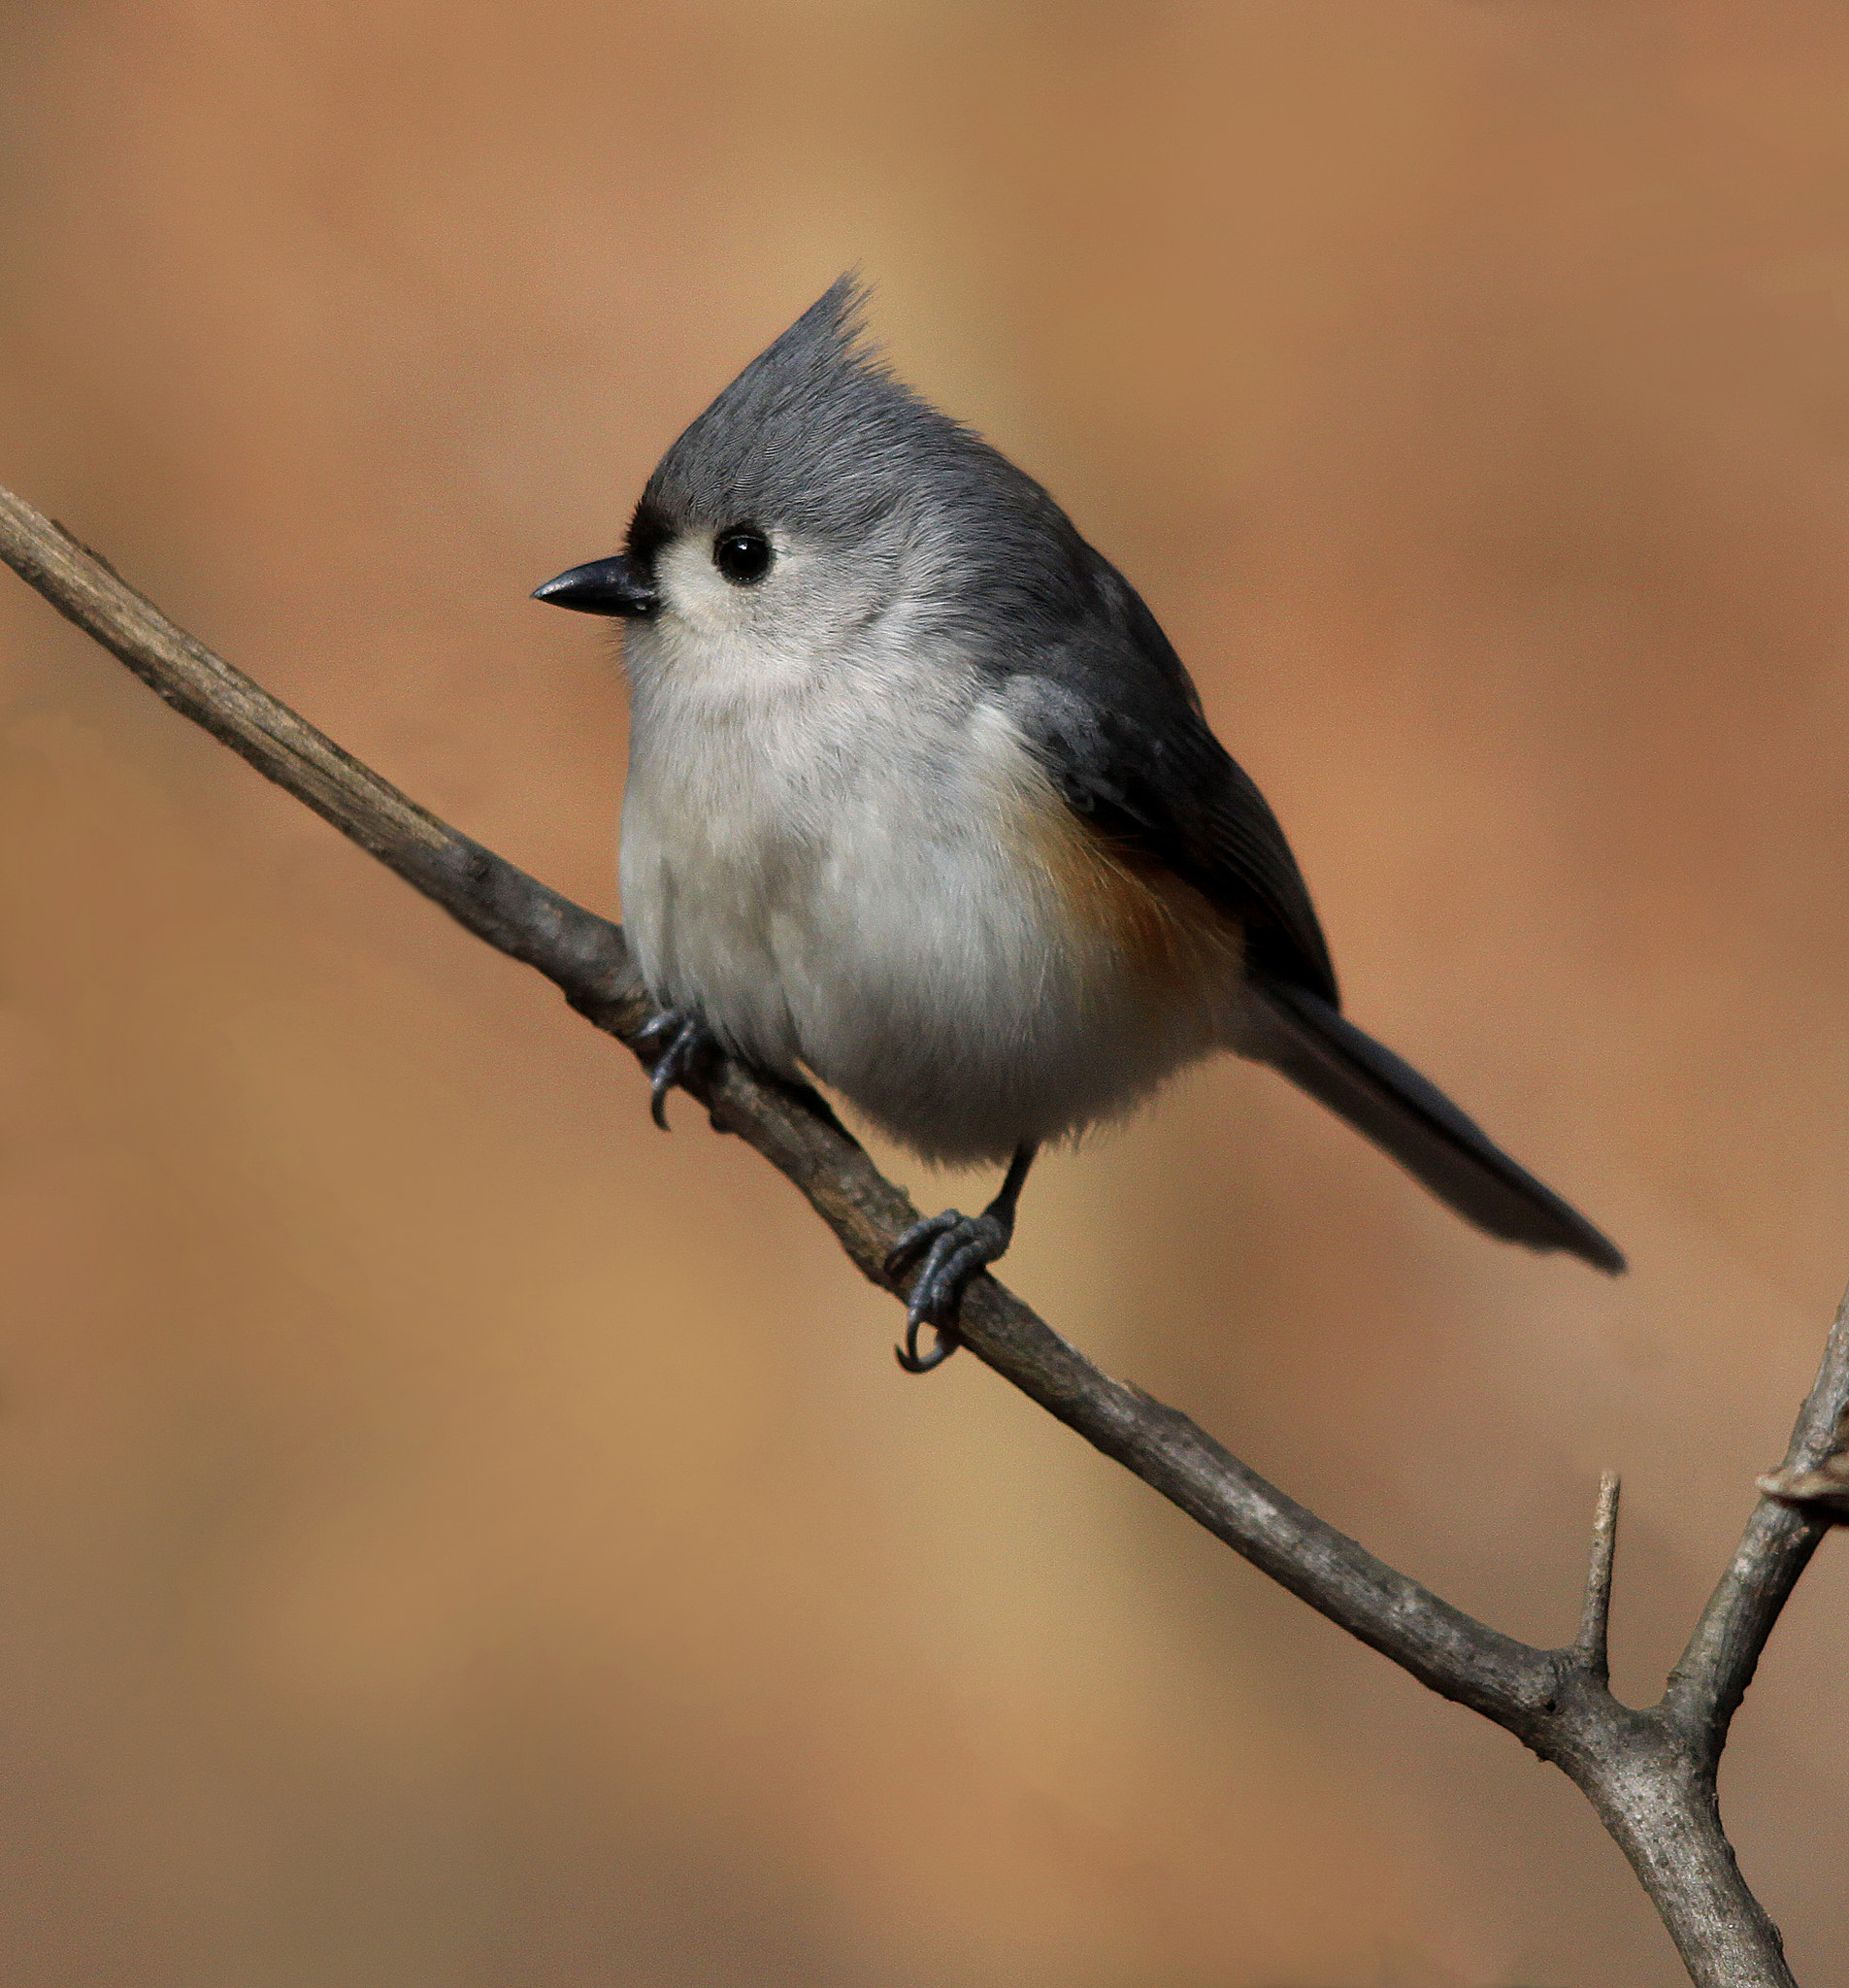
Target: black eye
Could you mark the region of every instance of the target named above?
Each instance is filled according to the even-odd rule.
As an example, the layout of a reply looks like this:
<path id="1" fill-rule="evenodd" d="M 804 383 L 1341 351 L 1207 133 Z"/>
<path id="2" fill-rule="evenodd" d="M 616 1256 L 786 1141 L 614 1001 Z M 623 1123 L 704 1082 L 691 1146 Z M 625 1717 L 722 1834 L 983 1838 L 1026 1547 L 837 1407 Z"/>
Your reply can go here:
<path id="1" fill-rule="evenodd" d="M 742 586 L 755 584 L 769 572 L 773 559 L 773 549 L 767 536 L 754 525 L 744 524 L 734 527 L 719 535 L 714 543 L 712 558 L 719 572 L 731 583 Z"/>

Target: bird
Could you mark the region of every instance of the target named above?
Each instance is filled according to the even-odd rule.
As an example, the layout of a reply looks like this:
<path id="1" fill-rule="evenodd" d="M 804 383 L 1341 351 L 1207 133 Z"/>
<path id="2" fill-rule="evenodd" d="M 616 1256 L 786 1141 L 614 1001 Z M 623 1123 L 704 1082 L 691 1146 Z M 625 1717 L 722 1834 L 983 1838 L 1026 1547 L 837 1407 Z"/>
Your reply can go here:
<path id="1" fill-rule="evenodd" d="M 867 291 L 850 271 L 762 351 L 671 445 L 642 489 L 619 552 L 573 567 L 534 590 L 537 600 L 619 620 L 632 716 L 618 860 L 626 933 L 654 1011 L 644 1030 L 657 1124 L 670 1089 L 721 1054 L 789 1081 L 818 1081 L 928 1163 L 1005 1165 L 1001 1189 L 979 1215 L 945 1209 L 902 1234 L 885 1264 L 894 1281 L 912 1276 L 900 1365 L 922 1374 L 953 1352 L 965 1287 L 1010 1245 L 1023 1183 L 1040 1149 L 1126 1115 L 1178 1071 L 1223 1049 L 1269 1065 L 1345 1120 L 1465 1219 L 1492 1236 L 1620 1273 L 1625 1259 L 1599 1229 L 1510 1157 L 1433 1083 L 1348 1019 L 1308 888 L 1271 806 L 1211 731 L 1192 679 L 1148 606 L 1036 480 L 900 381 L 866 330 Z"/>

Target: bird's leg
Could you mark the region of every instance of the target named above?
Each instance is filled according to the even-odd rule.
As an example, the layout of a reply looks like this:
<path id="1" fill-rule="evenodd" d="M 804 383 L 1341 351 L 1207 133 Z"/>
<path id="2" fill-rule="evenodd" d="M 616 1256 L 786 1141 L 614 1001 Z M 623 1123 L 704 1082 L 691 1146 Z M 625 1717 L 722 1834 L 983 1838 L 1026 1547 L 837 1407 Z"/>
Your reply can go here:
<path id="1" fill-rule="evenodd" d="M 719 1041 L 695 1011 L 672 1007 L 657 1013 L 637 1032 L 636 1043 L 640 1048 L 659 1050 L 650 1068 L 651 1115 L 660 1129 L 669 1130 L 665 1105 L 669 1091 L 692 1074 L 724 1053 Z"/>
<path id="2" fill-rule="evenodd" d="M 1012 1238 L 1017 1201 L 1039 1147 L 1025 1143 L 1015 1151 L 1000 1191 L 982 1214 L 967 1217 L 954 1209 L 918 1221 L 900 1238 L 884 1260 L 887 1276 L 896 1276 L 923 1256 L 909 1294 L 905 1342 L 895 1352 L 902 1368 L 918 1375 L 941 1365 L 958 1346 L 956 1325 L 964 1290 L 975 1274 L 1004 1255 Z M 935 1331 L 935 1343 L 929 1352 L 919 1352 L 919 1333 L 928 1323 Z"/>

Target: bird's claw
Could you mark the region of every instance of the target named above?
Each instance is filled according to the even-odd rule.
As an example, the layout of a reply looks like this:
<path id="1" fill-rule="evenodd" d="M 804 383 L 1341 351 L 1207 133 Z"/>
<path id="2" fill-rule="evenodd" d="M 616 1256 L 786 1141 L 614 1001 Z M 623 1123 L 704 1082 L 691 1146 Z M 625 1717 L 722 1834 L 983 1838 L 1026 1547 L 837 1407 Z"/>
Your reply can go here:
<path id="1" fill-rule="evenodd" d="M 671 1089 L 721 1053 L 719 1042 L 697 1014 L 678 1009 L 667 1009 L 656 1014 L 637 1032 L 636 1043 L 640 1048 L 660 1050 L 650 1069 L 651 1116 L 658 1128 L 669 1130 L 665 1102 Z"/>
<path id="2" fill-rule="evenodd" d="M 958 1345 L 957 1322 L 964 1291 L 973 1277 L 1007 1251 L 1012 1229 L 990 1212 L 968 1217 L 953 1209 L 916 1222 L 895 1243 L 885 1259 L 885 1274 L 897 1278 L 914 1262 L 920 1262 L 908 1298 L 905 1340 L 894 1351 L 901 1367 L 911 1374 L 927 1373 L 946 1360 Z M 919 1334 L 928 1324 L 935 1332 L 935 1343 L 928 1352 L 919 1350 Z"/>

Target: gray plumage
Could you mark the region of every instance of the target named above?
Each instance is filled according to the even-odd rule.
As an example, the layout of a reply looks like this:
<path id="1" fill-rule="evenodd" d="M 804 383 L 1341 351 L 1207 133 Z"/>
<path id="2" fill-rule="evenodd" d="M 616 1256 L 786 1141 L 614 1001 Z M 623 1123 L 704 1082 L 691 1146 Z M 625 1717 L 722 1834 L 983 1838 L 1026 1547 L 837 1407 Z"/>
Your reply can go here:
<path id="1" fill-rule="evenodd" d="M 1193 683 L 1145 604 L 1032 478 L 894 379 L 857 334 L 857 289 L 843 278 L 738 378 L 667 451 L 639 503 L 624 557 L 550 583 L 567 605 L 595 606 L 578 576 L 618 568 L 626 636 L 634 712 L 622 862 L 626 919 L 645 979 L 664 1007 L 699 1015 L 729 1050 L 789 1077 L 811 1073 L 931 1159 L 999 1158 L 1123 1112 L 1182 1065 L 1221 1047 L 1269 1062 L 1356 1126 L 1462 1214 L 1494 1234 L 1617 1270 L 1623 1259 L 1598 1231 L 1508 1157 L 1431 1084 L 1343 1018 L 1330 957 L 1304 883 L 1271 809 L 1208 729 Z M 762 573 L 726 577 L 727 535 L 740 561 L 765 559 Z"/>

